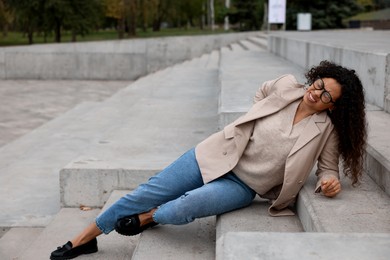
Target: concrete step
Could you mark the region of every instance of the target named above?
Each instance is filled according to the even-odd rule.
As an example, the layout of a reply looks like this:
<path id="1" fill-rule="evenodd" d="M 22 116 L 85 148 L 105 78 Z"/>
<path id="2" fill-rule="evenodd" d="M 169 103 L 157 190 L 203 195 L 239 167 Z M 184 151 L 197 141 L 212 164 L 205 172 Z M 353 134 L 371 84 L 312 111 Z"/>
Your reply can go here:
<path id="1" fill-rule="evenodd" d="M 133 39 L 118 41 L 106 41 L 60 44 L 42 47 L 41 45 L 11 47 L 0 50 L 0 78 L 50 79 L 65 79 L 128 80 L 134 80 L 141 76 L 175 64 L 221 47 L 252 35 L 258 35 L 260 32 L 244 32 L 240 33 L 233 33 L 209 35 L 171 37 L 167 38 Z"/>
<path id="2" fill-rule="evenodd" d="M 202 69 L 206 68 L 207 69 L 216 69 L 217 67 L 214 60 L 217 59 L 217 60 L 219 59 L 214 56 L 218 56 L 218 51 L 212 51 L 214 52 L 203 54 L 202 56 L 193 58 L 193 59 L 182 62 L 184 63 L 177 64 L 173 67 L 182 69 L 184 68 L 188 68 L 193 69 L 197 68 Z M 207 64 L 211 63 L 210 64 L 210 65 Z"/>
<path id="3" fill-rule="evenodd" d="M 145 83 L 158 89 L 161 84 L 160 80 L 172 80 L 177 71 L 172 73 L 173 68 L 168 68 L 140 79 L 134 84 L 124 89 L 103 102 L 84 104 L 53 120 L 10 144 L 0 148 L 0 164 L 1 171 L 0 180 L 4 187 L 0 192 L 3 199 L 0 203 L 2 210 L 0 214 L 0 226 L 45 226 L 60 209 L 60 193 L 58 178 L 60 169 L 72 160 L 79 157 L 88 146 L 92 143 L 100 147 L 107 146 L 107 140 L 102 138 L 105 133 L 106 137 L 111 134 L 113 128 L 120 128 L 129 116 L 133 117 L 131 121 L 135 126 L 139 121 L 135 113 L 129 113 L 135 103 L 143 103 L 145 109 L 151 112 L 150 102 L 145 102 L 152 91 L 143 88 Z M 155 99 L 154 105 L 158 103 L 158 98 Z M 165 103 L 169 102 L 166 96 Z M 204 72 L 208 74 L 217 72 Z M 148 128 L 148 123 L 143 127 Z M 198 132 L 193 135 L 201 135 Z M 166 81 L 166 85 L 171 83 Z M 149 122 L 146 117 L 145 122 Z"/>
<path id="4" fill-rule="evenodd" d="M 1 147 L 0 152 L 0 182 L 2 186 L 0 193 L 1 198 L 0 205 L 2 209 L 0 213 L 0 226 L 44 226 L 51 220 L 51 216 L 55 214 L 59 211 L 59 197 L 58 174 L 60 169 L 68 162 L 77 155 L 88 145 L 90 141 L 97 137 L 95 127 L 89 129 L 85 129 L 76 122 L 82 122 L 85 118 L 86 114 L 97 107 L 98 103 L 83 103 L 59 117 L 36 129 L 24 136 L 5 146 Z M 98 121 L 94 126 L 99 126 Z"/>
<path id="5" fill-rule="evenodd" d="M 243 45 L 241 45 L 238 43 L 232 43 L 234 44 L 230 44 L 231 50 L 235 52 L 239 52 L 246 51 L 246 50 Z"/>
<path id="6" fill-rule="evenodd" d="M 249 37 L 247 40 L 255 45 L 256 45 L 261 48 L 264 49 L 268 49 L 268 41 L 266 37 Z"/>
<path id="7" fill-rule="evenodd" d="M 139 243 L 136 248 L 132 260 L 156 259 L 167 260 L 178 259 L 211 260 L 215 259 L 215 217 L 207 217 L 209 218 L 198 219 L 191 223 L 183 226 L 163 225 L 165 226 L 159 225 L 142 233 L 140 239 Z"/>
<path id="8" fill-rule="evenodd" d="M 302 232 L 304 231 L 299 219 L 298 216 L 278 217 L 271 217 L 268 213 L 269 202 L 268 202 L 257 197 L 249 207 L 223 214 L 217 217 L 216 235 L 217 241 L 216 253 L 217 257 L 223 255 L 226 249 L 223 241 L 228 234 L 240 232 L 281 232 L 285 233 L 296 232 Z M 241 258 L 244 259 L 251 259 L 249 258 Z"/>
<path id="9" fill-rule="evenodd" d="M 217 130 L 217 117 L 218 71 L 207 69 L 193 69 L 176 67 L 167 73 L 151 77 L 147 77 L 133 83 L 132 87 L 121 92 L 121 99 L 115 104 L 116 112 L 120 117 L 116 122 L 112 122 L 111 131 L 104 134 L 99 143 L 92 144 L 80 157 L 76 158 L 62 169 L 60 175 L 62 205 L 68 207 L 78 206 L 80 204 L 95 206 L 102 206 L 113 189 L 132 189 L 144 182 L 152 175 L 161 170 L 186 151 Z M 100 118 L 101 114 L 96 114 L 94 118 Z"/>
<path id="10" fill-rule="evenodd" d="M 44 229 L 33 230 L 35 233 L 35 237 L 32 237 L 34 233 L 31 233 L 31 228 L 27 230 L 22 228 L 16 229 L 11 229 L 0 241 L 0 249 L 3 245 L 8 246 L 5 252 L 8 255 L 17 257 L 19 258 L 0 258 L 3 259 L 48 259 L 51 252 L 71 239 L 94 220 L 101 210 L 93 209 L 89 211 L 83 211 L 78 208 L 63 208 L 56 216 L 54 220 Z M 115 232 L 113 232 L 108 235 L 102 235 L 98 237 L 98 245 L 99 251 L 93 254 L 80 256 L 79 259 L 130 259 L 139 240 L 139 236 L 131 236 L 133 237 L 122 236 Z M 126 190 L 122 190 L 113 192 L 102 210 L 103 211 L 110 206 L 121 197 L 132 191 Z M 18 231 L 13 237 L 13 242 L 18 241 L 18 243 L 25 241 L 31 243 L 26 243 L 25 248 L 17 248 L 10 243 L 2 244 L 2 240 L 5 238 L 9 240 L 6 236 L 15 230 Z"/>
<path id="11" fill-rule="evenodd" d="M 245 46 L 246 51 L 247 50 L 254 51 L 266 51 L 266 48 L 261 47 L 258 45 L 253 43 L 248 40 L 244 40 L 240 41 L 240 44 L 244 46 Z"/>
<path id="12" fill-rule="evenodd" d="M 194 58 L 190 60 L 181 67 L 185 68 L 195 68 L 202 67 L 198 64 L 200 64 L 200 57 L 195 57 L 197 58 Z"/>
<path id="13" fill-rule="evenodd" d="M 207 63 L 209 59 L 209 57 L 212 55 L 209 53 L 205 54 L 203 54 L 200 58 L 200 64 L 199 64 L 201 68 L 206 68 Z"/>
<path id="14" fill-rule="evenodd" d="M 260 51 L 230 51 L 225 49 L 221 51 L 219 75 L 220 92 L 219 101 L 219 124 L 220 128 L 231 122 L 244 113 L 247 112 L 253 103 L 253 98 L 256 92 L 263 82 L 267 81 L 288 73 L 296 75 L 297 79 L 304 83 L 303 70 L 294 64 L 272 54 L 268 52 Z"/>
<path id="15" fill-rule="evenodd" d="M 53 220 L 34 241 L 28 249 L 22 253 L 19 259 L 21 260 L 40 259 L 48 259 L 51 252 L 59 246 L 61 246 L 78 234 L 83 229 L 93 221 L 100 211 L 99 209 L 95 209 L 88 211 L 83 211 L 78 208 L 63 208 L 56 216 Z"/>
<path id="16" fill-rule="evenodd" d="M 208 69 L 218 69 L 219 65 L 219 52 L 218 50 L 214 50 L 210 55 L 206 65 L 207 70 Z"/>
<path id="17" fill-rule="evenodd" d="M 232 51 L 231 47 L 229 46 L 225 46 L 227 47 L 222 47 L 220 50 L 221 55 L 225 53 L 228 53 Z"/>
<path id="18" fill-rule="evenodd" d="M 102 234 L 98 238 L 98 243 L 99 251 L 96 253 L 79 257 L 80 259 L 91 260 L 104 260 L 108 259 L 113 260 L 128 259 L 132 259 L 132 256 L 137 245 L 139 243 L 140 235 L 134 236 L 123 236 L 114 231 L 107 235 Z M 131 191 L 129 190 L 114 190 L 102 210 L 102 212 L 104 211 L 120 198 Z"/>
<path id="19" fill-rule="evenodd" d="M 349 179 L 341 178 L 342 192 L 335 197 L 330 199 L 318 193 L 314 193 L 314 189 L 316 182 L 316 177 L 313 170 L 306 183 L 300 192 L 297 201 L 297 213 L 306 232 L 349 233 L 390 233 L 390 199 L 388 195 L 378 187 L 374 181 L 368 176 L 364 175 L 361 185 L 355 188 L 351 186 Z"/>
<path id="20" fill-rule="evenodd" d="M 0 240 L 0 259 L 4 260 L 19 259 L 22 253 L 31 246 L 31 245 L 41 233 L 43 230 L 43 228 L 11 228 Z"/>
<path id="21" fill-rule="evenodd" d="M 327 233 L 286 233 L 252 232 L 238 232 L 236 233 L 230 233 L 226 235 L 223 242 L 224 248 L 223 252 L 217 256 L 216 260 L 255 259 L 303 260 L 313 260 L 317 259 L 326 260 L 340 259 L 351 260 L 369 260 L 373 259 L 378 260 L 387 260 L 390 253 L 390 234 L 367 234 L 361 233 L 357 234 Z"/>
<path id="22" fill-rule="evenodd" d="M 298 207 L 300 218 L 306 231 L 329 232 L 372 232 L 381 232 L 389 230 L 390 224 L 388 217 L 390 208 L 388 196 L 369 178 L 365 178 L 363 186 L 352 190 L 347 180 L 343 180 L 344 189 L 341 195 L 332 200 L 313 194 L 314 178 L 312 175 L 308 182 L 300 193 Z M 269 80 L 286 73 L 295 74 L 299 82 L 305 82 L 303 75 L 304 71 L 298 66 L 274 55 L 266 52 L 245 52 L 223 51 L 221 55 L 220 77 L 221 91 L 219 106 L 220 122 L 220 128 L 244 113 L 250 108 L 254 94 L 264 81 Z M 384 112 L 368 111 L 370 125 L 375 125 L 375 130 L 371 130 L 368 142 L 370 147 L 376 146 L 376 151 L 385 151 L 388 135 L 380 133 L 387 131 L 389 119 L 381 117 L 375 118 L 376 114 Z M 387 187 L 388 175 L 383 173 L 383 165 L 379 171 L 377 167 L 370 166 L 371 175 L 378 175 L 377 179 L 385 179 L 378 185 Z M 354 212 L 352 216 L 344 218 L 345 212 Z M 377 141 L 372 137 L 375 133 Z M 388 152 L 383 152 L 379 157 L 384 155 Z M 373 218 L 378 220 L 372 223 Z M 332 220 L 332 225 L 328 222 Z"/>
<path id="23" fill-rule="evenodd" d="M 373 109 L 367 111 L 367 117 L 369 129 L 368 130 L 367 152 L 365 169 L 370 176 L 382 190 L 386 192 L 390 197 L 390 145 L 389 147 L 390 139 L 389 133 L 390 125 L 390 114 L 383 111 Z"/>
<path id="24" fill-rule="evenodd" d="M 308 68 L 318 63 L 323 60 L 330 60 L 355 70 L 359 76 L 365 88 L 365 96 L 367 102 L 377 106 L 389 113 L 390 109 L 389 101 L 387 98 L 390 88 L 390 79 L 388 69 L 390 65 L 389 52 L 390 54 L 390 32 L 385 30 L 348 30 L 328 31 L 324 30 L 307 33 L 305 32 L 295 32 L 273 33 L 268 36 L 269 44 L 269 50 L 279 56 L 291 61 L 304 68 Z"/>

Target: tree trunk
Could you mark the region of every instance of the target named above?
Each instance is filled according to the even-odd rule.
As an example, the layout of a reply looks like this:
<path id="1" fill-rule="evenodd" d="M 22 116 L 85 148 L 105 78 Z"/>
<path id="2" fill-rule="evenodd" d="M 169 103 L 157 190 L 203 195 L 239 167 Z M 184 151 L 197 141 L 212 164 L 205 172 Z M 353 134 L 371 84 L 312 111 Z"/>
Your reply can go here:
<path id="1" fill-rule="evenodd" d="M 72 30 L 72 36 L 71 40 L 72 42 L 76 42 L 77 40 L 77 34 L 75 30 Z"/>
<path id="2" fill-rule="evenodd" d="M 60 43 L 61 41 L 61 21 L 58 19 L 56 19 L 55 24 L 55 42 Z"/>
<path id="3" fill-rule="evenodd" d="M 34 42 L 33 38 L 34 36 L 34 28 L 32 26 L 30 21 L 28 20 L 27 19 L 28 24 L 26 26 L 27 30 L 27 34 L 28 44 L 33 44 Z"/>
<path id="4" fill-rule="evenodd" d="M 3 28 L 3 33 L 2 31 L 3 37 L 7 37 L 8 35 L 8 31 L 9 27 L 8 23 L 4 23 Z"/>
<path id="5" fill-rule="evenodd" d="M 146 4 L 144 0 L 141 0 L 140 6 L 141 10 L 142 29 L 142 31 L 146 33 L 147 31 L 147 23 L 146 12 L 147 12 L 146 8 L 147 8 Z"/>
<path id="6" fill-rule="evenodd" d="M 137 18 L 137 5 L 136 1 L 130 1 L 129 6 L 128 26 L 129 29 L 128 34 L 129 37 L 133 37 L 136 36 L 136 28 L 137 22 L 136 24 Z"/>
<path id="7" fill-rule="evenodd" d="M 34 43 L 33 38 L 33 34 L 32 30 L 29 29 L 29 32 L 27 34 L 28 40 L 28 44 L 33 44 Z"/>
<path id="8" fill-rule="evenodd" d="M 155 19 L 153 22 L 153 31 L 155 32 L 160 31 L 161 25 L 161 23 L 159 19 Z"/>
<path id="9" fill-rule="evenodd" d="M 125 24 L 125 20 L 122 16 L 122 18 L 118 19 L 118 29 L 117 27 L 118 33 L 118 37 L 119 39 L 123 39 L 124 38 Z"/>

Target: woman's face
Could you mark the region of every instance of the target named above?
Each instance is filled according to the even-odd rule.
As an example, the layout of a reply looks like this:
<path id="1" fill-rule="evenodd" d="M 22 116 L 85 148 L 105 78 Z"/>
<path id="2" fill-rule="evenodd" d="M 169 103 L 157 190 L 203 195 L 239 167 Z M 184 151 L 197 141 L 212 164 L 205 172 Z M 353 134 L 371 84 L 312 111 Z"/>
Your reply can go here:
<path id="1" fill-rule="evenodd" d="M 303 98 L 303 100 L 307 106 L 309 106 L 313 111 L 320 112 L 328 109 L 332 109 L 334 107 L 334 103 L 340 98 L 342 93 L 341 86 L 335 79 L 331 78 L 318 78 L 313 84 L 309 86 Z"/>

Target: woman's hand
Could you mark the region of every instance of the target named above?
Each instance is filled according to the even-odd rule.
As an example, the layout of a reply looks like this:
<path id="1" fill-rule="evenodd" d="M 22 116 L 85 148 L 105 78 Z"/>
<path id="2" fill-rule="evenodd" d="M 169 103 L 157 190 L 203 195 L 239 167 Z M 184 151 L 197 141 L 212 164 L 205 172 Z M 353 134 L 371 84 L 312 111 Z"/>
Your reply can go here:
<path id="1" fill-rule="evenodd" d="M 334 177 L 321 181 L 321 190 L 324 195 L 328 197 L 333 197 L 337 195 L 341 190 L 341 186 L 340 181 L 335 177 Z"/>

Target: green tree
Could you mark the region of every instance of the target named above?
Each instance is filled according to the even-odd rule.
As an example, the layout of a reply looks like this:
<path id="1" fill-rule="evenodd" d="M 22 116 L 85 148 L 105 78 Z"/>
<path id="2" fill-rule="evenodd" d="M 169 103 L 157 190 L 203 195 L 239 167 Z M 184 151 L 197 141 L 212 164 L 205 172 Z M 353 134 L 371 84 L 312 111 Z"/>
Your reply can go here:
<path id="1" fill-rule="evenodd" d="M 72 11 L 70 1 L 62 0 L 46 0 L 44 7 L 44 30 L 46 34 L 50 31 L 54 31 L 54 38 L 55 42 L 61 42 L 62 31 L 63 27 L 66 22 L 66 18 L 72 16 Z"/>
<path id="2" fill-rule="evenodd" d="M 364 8 L 365 11 L 370 11 L 374 10 L 375 6 L 375 1 L 373 0 L 356 0 L 357 3 L 363 8 Z"/>
<path id="3" fill-rule="evenodd" d="M 98 27 L 101 21 L 103 14 L 102 3 L 98 0 L 69 0 L 69 9 L 70 11 L 67 15 L 64 20 L 64 29 L 70 30 L 72 33 L 72 41 L 76 41 L 77 34 L 83 36 L 87 34 L 94 29 Z"/>
<path id="4" fill-rule="evenodd" d="M 228 13 L 231 24 L 238 24 L 240 30 L 260 30 L 262 23 L 264 12 L 264 0 L 234 0 L 232 3 L 232 8 Z"/>
<path id="5" fill-rule="evenodd" d="M 33 44 L 33 35 L 35 31 L 40 30 L 42 27 L 44 19 L 44 6 L 45 0 L 7 0 L 9 7 L 15 12 L 16 21 L 20 27 L 22 32 L 27 34 L 29 44 Z"/>
<path id="6" fill-rule="evenodd" d="M 45 0 L 44 11 L 44 26 L 43 26 L 45 33 L 52 31 L 54 31 L 55 39 L 56 42 L 61 42 L 62 30 L 70 30 L 72 33 L 72 41 L 76 41 L 76 35 L 84 35 L 93 29 L 96 28 L 102 13 L 101 12 L 102 6 L 100 0 Z"/>
<path id="7" fill-rule="evenodd" d="M 125 13 L 126 25 L 129 38 L 130 37 L 136 36 L 137 22 L 138 12 L 139 4 L 137 0 L 125 0 Z"/>
<path id="8" fill-rule="evenodd" d="M 291 29 L 295 30 L 297 22 L 296 23 L 298 13 L 312 13 L 312 29 L 324 29 L 343 28 L 344 26 L 342 20 L 348 17 L 352 16 L 356 14 L 360 11 L 362 11 L 362 7 L 358 4 L 356 0 L 319 0 L 315 1 L 305 0 L 291 0 L 287 2 L 287 8 L 286 19 L 287 29 Z"/>
<path id="9" fill-rule="evenodd" d="M 374 0 L 375 5 L 375 9 L 380 9 L 389 8 L 390 6 L 390 0 Z"/>
<path id="10" fill-rule="evenodd" d="M 0 0 L 0 26 L 2 27 L 3 31 L 3 35 L 5 38 L 8 34 L 8 31 L 9 25 L 13 22 L 14 18 L 13 10 L 10 7 L 7 1 L 5 0 Z"/>
<path id="11" fill-rule="evenodd" d="M 153 31 L 160 31 L 162 22 L 164 22 L 168 15 L 170 10 L 172 7 L 173 0 L 152 0 L 151 3 L 152 27 Z"/>
<path id="12" fill-rule="evenodd" d="M 183 0 L 179 2 L 178 9 L 180 12 L 180 17 L 185 19 L 185 24 L 191 26 L 189 27 L 194 27 L 196 23 L 195 19 L 196 20 L 197 20 L 201 27 L 202 25 L 202 15 L 204 14 L 203 9 L 204 11 L 203 5 L 204 7 L 204 0 Z"/>
<path id="13" fill-rule="evenodd" d="M 117 26 L 118 36 L 119 39 L 123 39 L 124 37 L 126 26 L 126 17 L 128 14 L 128 6 L 129 0 L 105 0 L 105 13 L 106 17 L 114 18 L 117 22 Z"/>

